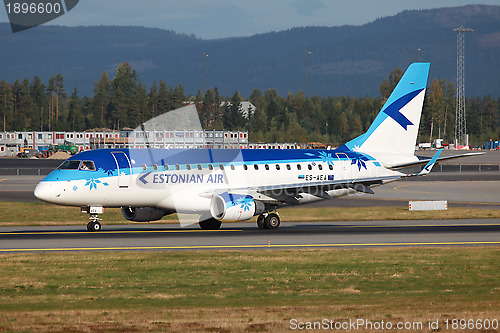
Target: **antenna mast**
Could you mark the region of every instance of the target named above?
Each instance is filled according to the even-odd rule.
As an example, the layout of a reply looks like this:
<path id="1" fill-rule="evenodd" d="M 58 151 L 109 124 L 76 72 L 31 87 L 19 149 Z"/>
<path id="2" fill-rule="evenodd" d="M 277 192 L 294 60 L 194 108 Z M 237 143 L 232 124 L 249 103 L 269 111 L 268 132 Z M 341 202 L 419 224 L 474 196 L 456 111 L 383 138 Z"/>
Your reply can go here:
<path id="1" fill-rule="evenodd" d="M 453 29 L 453 31 L 457 32 L 457 97 L 456 106 L 455 129 L 455 147 L 464 146 L 468 145 L 468 141 L 466 123 L 465 95 L 464 74 L 464 32 L 471 32 L 475 30 L 468 28 L 460 27 Z"/>

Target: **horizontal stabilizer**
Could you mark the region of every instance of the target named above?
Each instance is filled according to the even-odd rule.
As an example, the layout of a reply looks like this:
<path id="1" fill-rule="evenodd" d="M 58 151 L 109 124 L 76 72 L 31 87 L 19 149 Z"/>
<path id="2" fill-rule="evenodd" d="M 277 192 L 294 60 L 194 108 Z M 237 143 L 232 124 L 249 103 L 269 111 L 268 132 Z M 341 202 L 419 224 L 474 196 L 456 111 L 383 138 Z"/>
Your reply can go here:
<path id="1" fill-rule="evenodd" d="M 397 169 L 416 166 L 420 165 L 424 165 L 431 161 L 432 158 L 426 158 L 413 162 L 403 163 L 397 164 L 387 165 L 384 167 L 391 169 Z M 481 155 L 485 153 L 481 152 L 471 152 L 473 153 L 469 153 L 458 155 L 454 155 L 450 156 L 440 157 L 437 160 L 437 162 L 453 159 L 471 156 Z"/>

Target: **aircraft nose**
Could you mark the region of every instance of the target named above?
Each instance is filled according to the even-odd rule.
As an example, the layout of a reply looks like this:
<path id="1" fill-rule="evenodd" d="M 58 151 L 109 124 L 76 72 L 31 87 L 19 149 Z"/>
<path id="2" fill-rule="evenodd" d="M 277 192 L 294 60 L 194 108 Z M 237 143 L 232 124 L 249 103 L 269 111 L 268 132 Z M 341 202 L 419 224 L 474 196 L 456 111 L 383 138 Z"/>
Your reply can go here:
<path id="1" fill-rule="evenodd" d="M 45 182 L 41 181 L 36 187 L 34 191 L 34 195 L 40 200 L 48 202 L 51 202 L 54 197 L 54 190 L 52 184 Z"/>

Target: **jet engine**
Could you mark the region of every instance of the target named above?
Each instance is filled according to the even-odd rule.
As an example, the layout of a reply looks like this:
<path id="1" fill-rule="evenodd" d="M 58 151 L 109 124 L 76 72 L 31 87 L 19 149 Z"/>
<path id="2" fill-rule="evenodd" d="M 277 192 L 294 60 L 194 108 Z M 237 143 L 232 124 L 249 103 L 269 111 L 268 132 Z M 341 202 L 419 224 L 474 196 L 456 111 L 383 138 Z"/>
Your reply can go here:
<path id="1" fill-rule="evenodd" d="M 124 217 L 128 220 L 136 222 L 146 222 L 160 220 L 164 216 L 172 213 L 173 212 L 168 212 L 164 210 L 152 207 L 122 207 L 121 209 Z"/>
<path id="2" fill-rule="evenodd" d="M 264 203 L 256 201 L 249 195 L 232 194 L 232 193 L 225 192 L 212 198 L 210 206 L 210 212 L 215 219 L 222 221 L 242 221 L 251 219 L 255 215 L 263 213 L 265 209 Z"/>

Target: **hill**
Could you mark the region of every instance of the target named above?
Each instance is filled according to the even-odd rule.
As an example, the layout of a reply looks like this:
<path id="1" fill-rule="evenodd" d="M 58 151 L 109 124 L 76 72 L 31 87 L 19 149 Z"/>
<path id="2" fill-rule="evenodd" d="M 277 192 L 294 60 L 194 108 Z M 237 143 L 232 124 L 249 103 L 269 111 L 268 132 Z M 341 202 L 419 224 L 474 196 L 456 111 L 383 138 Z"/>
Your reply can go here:
<path id="1" fill-rule="evenodd" d="M 309 64 L 309 95 L 325 95 L 378 96 L 380 82 L 396 67 L 404 68 L 415 59 L 415 47 L 419 48 L 418 60 L 432 62 L 430 80 L 436 77 L 454 81 L 456 77 L 456 34 L 451 29 L 461 25 L 475 29 L 466 35 L 466 92 L 468 96 L 500 95 L 500 6 L 471 5 L 460 7 L 405 11 L 390 17 L 381 18 L 361 26 L 321 27 L 305 27 L 244 37 L 215 40 L 202 40 L 192 36 L 159 29 L 136 27 L 101 26 L 81 27 L 43 26 L 12 35 L 8 23 L 0 23 L 0 78 L 9 82 L 39 75 L 45 83 L 50 76 L 60 73 L 64 76 L 67 92 L 77 87 L 80 95 L 91 95 L 95 83 L 105 70 L 113 77 L 118 63 L 128 62 L 137 71 L 142 82 L 148 86 L 154 81 L 164 80 L 173 87 L 181 83 L 190 95 L 202 88 L 203 59 L 202 53 L 207 53 L 207 87 L 217 86 L 222 95 L 230 95 L 237 90 L 247 97 L 255 87 L 262 90 L 276 88 L 282 96 L 290 91 L 294 93 L 305 89 L 305 50 L 310 51 Z"/>

